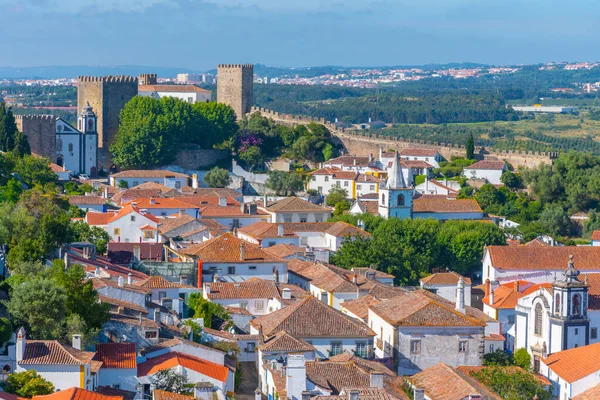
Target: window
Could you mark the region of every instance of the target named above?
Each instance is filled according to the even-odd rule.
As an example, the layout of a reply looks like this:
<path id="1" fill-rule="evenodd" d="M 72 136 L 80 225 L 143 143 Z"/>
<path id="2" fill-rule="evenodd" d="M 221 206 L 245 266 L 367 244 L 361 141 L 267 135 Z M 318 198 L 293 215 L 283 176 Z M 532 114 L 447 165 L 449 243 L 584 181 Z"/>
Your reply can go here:
<path id="1" fill-rule="evenodd" d="M 114 228 L 113 233 L 113 235 L 118 236 L 120 235 L 120 228 Z"/>
<path id="2" fill-rule="evenodd" d="M 560 294 L 557 293 L 555 297 L 555 303 L 554 307 L 555 307 L 554 311 L 556 315 L 559 315 L 560 313 L 560 301 L 561 299 Z"/>
<path id="3" fill-rule="evenodd" d="M 574 331 L 574 335 L 578 335 L 578 328 L 575 328 Z"/>
<path id="4" fill-rule="evenodd" d="M 156 331 L 146 331 L 145 334 L 145 338 L 148 339 L 154 339 L 158 337 L 158 332 Z"/>
<path id="5" fill-rule="evenodd" d="M 357 341 L 356 346 L 355 354 L 360 357 L 365 358 L 368 356 L 368 348 L 367 343 L 363 342 L 358 342 Z"/>
<path id="6" fill-rule="evenodd" d="M 181 187 L 181 183 L 180 181 L 176 181 L 175 184 L 175 188 L 180 189 Z"/>
<path id="7" fill-rule="evenodd" d="M 264 311 L 264 302 L 262 301 L 256 301 L 255 304 L 255 311 L 259 312 Z"/>
<path id="8" fill-rule="evenodd" d="M 597 339 L 598 335 L 598 328 L 591 328 L 590 334 L 590 338 L 593 339 Z"/>
<path id="9" fill-rule="evenodd" d="M 460 340 L 458 344 L 458 352 L 461 353 L 467 353 L 468 351 L 468 341 L 464 340 Z"/>
<path id="10" fill-rule="evenodd" d="M 158 293 L 158 297 L 159 301 L 163 299 L 164 298 L 166 298 L 167 293 L 163 291 L 161 291 Z"/>
<path id="11" fill-rule="evenodd" d="M 255 350 L 255 348 L 256 344 L 251 342 L 249 342 L 247 346 L 247 352 L 254 352 Z"/>
<path id="12" fill-rule="evenodd" d="M 326 292 L 322 292 L 321 295 L 321 301 L 326 304 L 328 303 L 328 293 Z"/>
<path id="13" fill-rule="evenodd" d="M 74 144 L 70 143 L 68 145 L 68 150 L 69 152 L 73 152 L 73 145 Z"/>
<path id="14" fill-rule="evenodd" d="M 255 270 L 258 268 L 255 266 L 249 266 L 249 270 Z"/>
<path id="15" fill-rule="evenodd" d="M 167 213 L 165 212 L 161 212 L 161 216 L 166 217 L 167 215 Z"/>
<path id="16" fill-rule="evenodd" d="M 385 195 L 386 194 L 382 193 L 381 200 L 381 204 L 384 205 L 385 205 Z"/>
<path id="17" fill-rule="evenodd" d="M 246 302 L 240 302 L 239 305 L 239 307 L 243 309 L 247 309 L 248 307 L 248 303 Z"/>
<path id="18" fill-rule="evenodd" d="M 269 241 L 268 243 L 268 247 L 275 246 L 276 244 L 277 243 L 273 241 Z"/>
<path id="19" fill-rule="evenodd" d="M 308 218 L 308 216 L 306 215 L 300 215 L 300 222 L 303 223 L 307 222 Z"/>
<path id="20" fill-rule="evenodd" d="M 323 187 L 319 186 L 318 185 L 317 191 L 321 194 L 323 193 Z"/>
<path id="21" fill-rule="evenodd" d="M 324 182 L 325 180 L 325 182 L 329 182 L 329 176 L 325 176 Z"/>
<path id="22" fill-rule="evenodd" d="M 338 180 L 335 184 L 336 187 L 340 188 L 341 186 L 340 180 L 339 182 Z"/>
<path id="23" fill-rule="evenodd" d="M 581 298 L 579 294 L 575 294 L 573 297 L 573 307 L 572 314 L 575 315 L 581 315 L 580 304 L 580 302 Z"/>
<path id="24" fill-rule="evenodd" d="M 494 344 L 490 344 L 489 347 L 489 352 L 492 353 L 496 350 L 495 349 Z"/>
<path id="25" fill-rule="evenodd" d="M 130 217 L 130 221 L 133 222 L 137 221 L 136 220 L 136 216 L 135 215 L 131 215 Z"/>
<path id="26" fill-rule="evenodd" d="M 154 232 L 155 231 L 149 230 L 144 230 L 143 233 L 143 237 L 146 239 L 151 239 L 155 237 Z"/>
<path id="27" fill-rule="evenodd" d="M 311 181 L 315 182 L 316 180 L 316 176 L 312 176 L 311 179 Z"/>
<path id="28" fill-rule="evenodd" d="M 56 145 L 57 147 L 57 151 L 61 152 L 63 149 L 63 143 L 62 139 L 57 139 Z"/>
<path id="29" fill-rule="evenodd" d="M 132 183 L 132 187 L 133 185 L 134 187 L 139 185 L 139 182 L 137 181 L 133 181 Z"/>
<path id="30" fill-rule="evenodd" d="M 300 245 L 303 246 L 308 246 L 308 238 L 306 237 L 300 237 Z"/>
<path id="31" fill-rule="evenodd" d="M 538 303 L 535 308 L 534 327 L 534 334 L 539 335 L 543 334 L 542 333 L 542 314 L 543 312 L 541 304 Z"/>
<path id="32" fill-rule="evenodd" d="M 421 340 L 411 340 L 410 343 L 410 353 L 413 354 L 420 354 L 421 350 Z"/>
<path id="33" fill-rule="evenodd" d="M 349 186 L 349 182 L 348 181 L 344 181 L 344 187 L 348 187 Z"/>
<path id="34" fill-rule="evenodd" d="M 90 119 L 88 121 L 88 131 L 93 131 L 93 121 L 94 120 Z"/>
<path id="35" fill-rule="evenodd" d="M 193 97 L 188 97 L 188 103 L 193 103 L 194 101 Z"/>
<path id="36" fill-rule="evenodd" d="M 292 216 L 290 215 L 284 215 L 283 218 L 285 223 L 291 223 L 292 221 Z"/>
<path id="37" fill-rule="evenodd" d="M 358 191 L 362 190 L 362 185 L 358 184 L 357 185 L 357 190 L 360 190 Z"/>
<path id="38" fill-rule="evenodd" d="M 120 389 L 120 384 L 113 384 L 112 387 L 114 389 Z"/>
<path id="39" fill-rule="evenodd" d="M 404 206 L 405 204 L 405 199 L 403 194 L 399 194 L 397 197 L 397 205 L 400 206 Z"/>
<path id="40" fill-rule="evenodd" d="M 375 189 L 375 185 L 370 185 L 369 188 L 370 191 L 374 191 Z"/>
<path id="41" fill-rule="evenodd" d="M 537 356 L 535 356 L 534 359 L 534 371 L 535 373 L 539 373 L 540 371 L 540 358 Z"/>
<path id="42" fill-rule="evenodd" d="M 515 322 L 515 315 L 509 315 L 508 318 L 508 323 L 510 324 L 514 324 Z"/>
<path id="43" fill-rule="evenodd" d="M 232 227 L 235 228 L 239 228 L 240 226 L 240 220 L 238 219 L 233 219 L 232 222 Z"/>
<path id="44" fill-rule="evenodd" d="M 343 347 L 341 342 L 332 342 L 331 345 L 330 355 L 333 356 L 341 354 L 343 351 Z"/>
<path id="45" fill-rule="evenodd" d="M 234 266 L 229 266 L 228 269 L 228 274 L 231 275 L 236 274 L 236 267 Z"/>

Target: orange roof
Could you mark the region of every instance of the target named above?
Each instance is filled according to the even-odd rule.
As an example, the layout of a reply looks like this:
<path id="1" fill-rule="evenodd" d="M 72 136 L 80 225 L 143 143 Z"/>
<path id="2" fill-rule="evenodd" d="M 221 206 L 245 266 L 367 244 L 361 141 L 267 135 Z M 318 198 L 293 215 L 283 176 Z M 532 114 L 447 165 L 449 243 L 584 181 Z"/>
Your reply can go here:
<path id="1" fill-rule="evenodd" d="M 186 209 L 194 209 L 198 207 L 173 198 L 137 198 L 128 204 L 134 203 L 138 209 L 153 209 L 153 208 L 185 210 Z"/>
<path id="2" fill-rule="evenodd" d="M 111 175 L 112 178 L 163 178 L 167 177 L 186 178 L 190 177 L 188 175 L 167 170 L 128 170 L 126 171 L 122 171 Z"/>
<path id="3" fill-rule="evenodd" d="M 245 234 L 256 239 L 275 238 L 280 237 L 278 227 L 276 224 L 265 221 L 260 221 L 253 224 L 248 225 L 238 229 L 238 232 Z M 298 237 L 293 231 L 283 229 L 282 226 L 282 231 L 283 235 L 281 237 Z"/>
<path id="4" fill-rule="evenodd" d="M 157 228 L 150 225 L 146 225 L 142 227 L 139 229 L 145 231 L 151 230 L 157 231 Z"/>
<path id="5" fill-rule="evenodd" d="M 136 358 L 136 347 L 135 343 L 100 343 L 96 345 L 96 360 L 104 362 L 102 368 L 117 369 L 131 369 L 137 367 Z"/>
<path id="6" fill-rule="evenodd" d="M 332 175 L 332 179 L 351 180 L 355 180 L 358 175 L 358 173 L 354 171 L 345 171 L 340 169 L 336 167 L 330 167 L 328 168 L 322 168 L 317 170 L 310 173 L 310 175 Z"/>
<path id="7" fill-rule="evenodd" d="M 488 246 L 486 250 L 490 257 L 492 266 L 503 270 L 517 270 L 562 271 L 566 269 L 570 255 L 574 255 L 574 263 L 576 268 L 580 271 L 596 271 L 600 270 L 598 262 L 600 258 L 600 247 L 588 246 L 550 246 L 546 247 L 526 246 Z"/>
<path id="8" fill-rule="evenodd" d="M 257 245 L 250 243 L 236 237 L 232 233 L 228 233 L 198 244 L 190 246 L 180 251 L 181 253 L 197 257 L 205 262 L 222 263 L 242 263 L 279 262 L 285 261 L 266 252 Z M 242 244 L 244 247 L 244 258 L 241 257 L 241 250 Z"/>
<path id="9" fill-rule="evenodd" d="M 156 84 L 154 85 L 140 85 L 138 91 L 141 92 L 159 92 L 182 93 L 210 93 L 211 91 L 202 88 L 194 85 L 170 84 L 172 85 L 160 84 Z"/>
<path id="10" fill-rule="evenodd" d="M 169 392 L 155 389 L 154 391 L 153 389 L 153 400 L 194 400 L 195 398 L 196 397 L 184 395 Z"/>
<path id="11" fill-rule="evenodd" d="M 467 167 L 464 168 L 467 169 L 471 169 L 492 170 L 502 170 L 506 165 L 504 161 L 500 160 L 481 160 Z"/>
<path id="12" fill-rule="evenodd" d="M 73 387 L 72 388 L 59 391 L 52 394 L 39 396 L 33 396 L 32 400 L 123 400 L 123 396 L 109 396 L 79 388 Z"/>
<path id="13" fill-rule="evenodd" d="M 454 212 L 458 213 L 467 212 L 474 212 L 481 213 L 482 211 L 478 203 L 475 199 L 449 199 L 444 195 L 420 195 L 419 197 L 415 196 L 413 203 L 413 212 L 418 213 L 425 213 L 438 212 L 442 213 L 449 212 Z"/>
<path id="14" fill-rule="evenodd" d="M 222 382 L 226 382 L 228 374 L 228 368 L 187 354 L 176 352 L 171 352 L 148 360 L 138 365 L 137 377 L 152 375 L 162 370 L 169 369 L 179 366 L 192 370 Z"/>
<path id="15" fill-rule="evenodd" d="M 173 198 L 175 199 L 184 202 L 196 207 L 206 206 L 208 205 L 215 206 L 219 206 L 220 197 L 207 195 L 201 196 L 195 195 L 193 196 L 177 196 Z M 240 202 L 230 196 L 226 197 L 226 206 L 240 206 Z"/>
<path id="16" fill-rule="evenodd" d="M 599 384 L 572 398 L 571 400 L 593 400 L 600 399 L 600 384 Z"/>
<path id="17" fill-rule="evenodd" d="M 101 226 L 108 225 L 109 221 L 116 215 L 112 212 L 103 213 L 97 212 L 87 212 L 85 217 L 85 221 L 88 225 L 93 226 Z"/>
<path id="18" fill-rule="evenodd" d="M 129 204 L 120 209 L 119 212 L 114 215 L 108 222 L 113 222 L 133 212 L 134 212 L 154 222 L 159 223 L 158 218 L 148 213 L 142 213 L 139 206 L 135 206 L 130 203 Z"/>
<path id="19" fill-rule="evenodd" d="M 547 290 L 551 293 L 552 293 L 552 284 L 550 283 L 541 283 L 539 284 L 535 284 L 531 286 L 522 292 L 522 296 L 526 296 L 532 293 L 533 293 L 541 288 L 543 288 Z"/>
<path id="20" fill-rule="evenodd" d="M 600 240 L 600 230 L 594 230 L 591 237 L 592 240 L 596 241 Z"/>
<path id="21" fill-rule="evenodd" d="M 471 285 L 471 278 L 463 277 L 459 274 L 453 271 L 451 272 L 435 273 L 420 279 L 422 283 L 437 285 L 456 285 L 461 277 L 463 281 L 466 285 Z"/>
<path id="22" fill-rule="evenodd" d="M 567 382 L 572 383 L 600 371 L 600 342 L 567 350 L 551 354 L 546 358 L 542 360 L 551 370 Z"/>
<path id="23" fill-rule="evenodd" d="M 158 289 L 175 288 L 179 288 L 183 287 L 180 284 L 171 282 L 167 280 L 167 279 L 160 275 L 154 275 L 142 281 L 134 283 L 136 285 L 148 289 Z"/>
<path id="24" fill-rule="evenodd" d="M 210 219 L 216 217 L 228 217 L 245 218 L 243 217 L 252 218 L 270 218 L 270 214 L 262 210 L 257 209 L 256 214 L 251 214 L 245 213 L 241 210 L 240 206 L 213 206 L 210 205 L 206 206 L 202 206 L 199 210 L 201 217 Z"/>
<path id="25" fill-rule="evenodd" d="M 485 296 L 482 300 L 483 303 L 491 306 L 496 309 L 515 309 L 519 299 L 525 295 L 515 290 L 515 286 L 514 282 L 509 282 L 511 283 L 504 284 L 500 286 L 494 290 L 494 303 L 490 304 L 489 300 L 489 296 Z M 524 281 L 519 281 L 530 285 L 532 283 Z"/>

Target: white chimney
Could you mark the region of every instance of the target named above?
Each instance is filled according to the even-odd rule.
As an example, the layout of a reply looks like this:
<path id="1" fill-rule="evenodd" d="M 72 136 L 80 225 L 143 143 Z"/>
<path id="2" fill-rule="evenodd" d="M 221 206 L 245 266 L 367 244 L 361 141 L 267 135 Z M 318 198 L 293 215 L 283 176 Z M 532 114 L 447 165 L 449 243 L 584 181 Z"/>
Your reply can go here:
<path id="1" fill-rule="evenodd" d="M 456 307 L 455 305 L 456 310 L 464 314 L 465 312 L 465 304 L 464 291 L 465 293 L 464 287 L 464 283 L 462 277 L 460 277 L 457 284 L 456 299 Z"/>
<path id="2" fill-rule="evenodd" d="M 293 400 L 302 400 L 302 393 L 306 391 L 306 368 L 304 356 L 303 354 L 290 354 L 287 359 L 286 380 L 287 398 Z"/>
<path id="3" fill-rule="evenodd" d="M 220 207 L 224 207 L 227 206 L 227 198 L 225 197 L 219 197 L 219 205 Z"/>
<path id="4" fill-rule="evenodd" d="M 23 327 L 22 327 L 18 330 L 17 334 L 16 353 L 16 362 L 18 363 L 23 360 L 24 354 L 25 354 L 26 344 L 26 333 Z"/>
<path id="5" fill-rule="evenodd" d="M 370 123 L 372 122 L 372 118 L 370 116 L 368 119 L 369 124 Z"/>
<path id="6" fill-rule="evenodd" d="M 130 286 L 131 285 L 133 284 L 132 273 L 129 273 L 128 276 L 127 282 Z"/>
<path id="7" fill-rule="evenodd" d="M 413 393 L 413 399 L 416 400 L 425 400 L 425 396 L 424 389 L 416 388 L 415 386 Z"/>
<path id="8" fill-rule="evenodd" d="M 273 279 L 275 283 L 279 283 L 279 269 L 278 271 L 277 267 L 273 267 Z"/>
<path id="9" fill-rule="evenodd" d="M 245 258 L 245 244 L 242 242 L 240 245 L 240 259 L 242 262 Z"/>
<path id="10" fill-rule="evenodd" d="M 282 298 L 285 300 L 290 300 L 291 298 L 291 289 L 290 289 L 286 287 L 282 289 Z"/>
<path id="11" fill-rule="evenodd" d="M 353 276 L 353 282 L 356 286 L 358 283 L 358 274 L 355 272 Z"/>
<path id="12" fill-rule="evenodd" d="M 178 216 L 181 217 L 185 216 L 186 214 L 185 210 L 179 210 Z"/>
<path id="13" fill-rule="evenodd" d="M 370 374 L 370 387 L 373 388 L 383 388 L 383 373 L 378 371 L 372 371 Z"/>
<path id="14" fill-rule="evenodd" d="M 118 278 L 118 285 L 119 287 L 123 287 L 124 285 L 124 279 L 122 275 L 121 274 Z"/>
<path id="15" fill-rule="evenodd" d="M 207 283 L 205 283 L 204 286 L 204 291 L 206 295 L 209 295 L 211 292 L 210 285 Z"/>
<path id="16" fill-rule="evenodd" d="M 152 205 L 156 204 L 156 200 L 154 198 L 150 198 L 149 200 L 149 204 L 153 204 Z"/>
<path id="17" fill-rule="evenodd" d="M 199 183 L 197 174 L 193 174 L 192 177 L 192 188 L 197 189 L 199 187 Z"/>
<path id="18" fill-rule="evenodd" d="M 153 318 L 155 323 L 160 324 L 161 320 L 161 313 L 159 308 L 155 308 Z"/>
<path id="19" fill-rule="evenodd" d="M 66 163 L 63 163 L 63 171 L 67 171 L 66 167 Z"/>
<path id="20" fill-rule="evenodd" d="M 284 229 L 282 225 L 278 225 L 277 231 L 278 233 L 277 232 L 278 237 L 283 237 L 284 235 Z"/>
<path id="21" fill-rule="evenodd" d="M 82 350 L 82 336 L 79 334 L 73 334 L 72 337 L 72 347 L 78 350 Z"/>
<path id="22" fill-rule="evenodd" d="M 213 276 L 213 282 L 219 282 L 219 275 L 215 273 Z"/>
<path id="23" fill-rule="evenodd" d="M 180 285 L 187 285 L 188 281 L 188 279 L 187 275 L 180 275 L 179 280 Z"/>

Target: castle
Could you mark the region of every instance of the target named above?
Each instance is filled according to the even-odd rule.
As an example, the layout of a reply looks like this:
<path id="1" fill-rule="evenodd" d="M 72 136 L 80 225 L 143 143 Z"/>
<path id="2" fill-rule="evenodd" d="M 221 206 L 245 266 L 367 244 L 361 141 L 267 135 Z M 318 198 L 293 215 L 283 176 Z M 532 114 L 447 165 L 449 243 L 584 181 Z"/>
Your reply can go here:
<path id="1" fill-rule="evenodd" d="M 26 135 L 30 146 L 31 152 L 40 156 L 48 158 L 54 162 L 56 157 L 56 117 L 49 115 L 15 115 L 15 122 L 18 130 Z"/>
<path id="2" fill-rule="evenodd" d="M 98 166 L 108 171 L 112 166 L 110 155 L 108 149 L 118 130 L 119 126 L 119 115 L 125 104 L 138 94 L 138 78 L 127 76 L 106 76 L 102 77 L 80 76 L 78 79 L 78 99 L 77 103 L 78 111 L 81 112 L 88 102 L 95 112 L 97 119 L 98 145 Z"/>
<path id="3" fill-rule="evenodd" d="M 217 75 L 217 102 L 230 105 L 234 110 L 238 119 L 241 119 L 245 114 L 250 112 L 253 104 L 253 70 L 254 66 L 251 64 L 219 64 Z"/>

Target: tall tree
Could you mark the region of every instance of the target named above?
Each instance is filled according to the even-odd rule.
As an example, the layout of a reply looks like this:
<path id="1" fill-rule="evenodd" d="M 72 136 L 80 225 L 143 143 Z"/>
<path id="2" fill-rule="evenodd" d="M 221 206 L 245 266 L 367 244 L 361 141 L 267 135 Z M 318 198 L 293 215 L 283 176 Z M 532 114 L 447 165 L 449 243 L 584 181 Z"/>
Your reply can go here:
<path id="1" fill-rule="evenodd" d="M 474 139 L 473 134 L 470 134 L 467 140 L 466 147 L 466 158 L 470 160 L 473 160 L 474 158 Z"/>
<path id="2" fill-rule="evenodd" d="M 17 128 L 13 114 L 10 108 L 6 106 L 5 102 L 0 102 L 0 151 L 7 152 L 12 151 L 15 147 L 16 141 L 18 134 Z"/>

